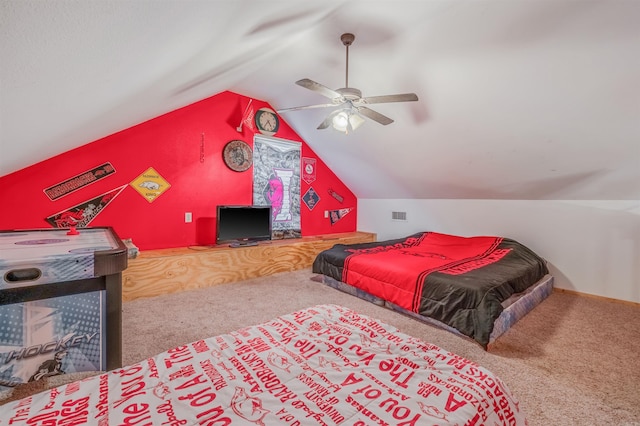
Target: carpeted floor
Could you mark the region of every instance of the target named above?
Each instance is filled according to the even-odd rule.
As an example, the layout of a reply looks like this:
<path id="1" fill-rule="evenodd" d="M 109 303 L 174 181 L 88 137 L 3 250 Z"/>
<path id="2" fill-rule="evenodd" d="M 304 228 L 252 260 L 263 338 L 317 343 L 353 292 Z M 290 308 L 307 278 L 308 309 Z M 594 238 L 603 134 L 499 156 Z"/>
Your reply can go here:
<path id="1" fill-rule="evenodd" d="M 131 364 L 176 346 L 270 320 L 276 316 L 318 304 L 333 303 L 349 307 L 398 327 L 401 331 L 437 345 L 474 361 L 494 372 L 514 391 L 528 417 L 530 426 L 568 425 L 640 425 L 640 306 L 556 292 L 500 338 L 486 352 L 474 342 L 340 292 L 311 280 L 312 274 L 308 269 L 235 283 L 219 285 L 210 288 L 132 301 L 123 305 L 123 364 Z"/>

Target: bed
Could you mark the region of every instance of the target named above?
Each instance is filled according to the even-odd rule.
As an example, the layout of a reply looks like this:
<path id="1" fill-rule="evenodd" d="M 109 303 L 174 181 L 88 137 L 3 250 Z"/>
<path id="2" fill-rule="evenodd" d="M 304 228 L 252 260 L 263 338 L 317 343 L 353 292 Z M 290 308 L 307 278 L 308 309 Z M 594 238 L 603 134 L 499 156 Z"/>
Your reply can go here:
<path id="1" fill-rule="evenodd" d="M 552 291 L 553 281 L 544 259 L 522 244 L 512 239 L 492 236 L 465 237 L 432 232 L 420 232 L 403 238 L 377 242 L 346 245 L 338 244 L 320 253 L 313 262 L 312 271 L 317 274 L 316 280 L 340 290 L 408 315 L 474 340 L 485 349 L 508 329 L 547 297 Z"/>
<path id="2" fill-rule="evenodd" d="M 525 416 L 516 398 L 505 383 L 485 368 L 436 346 L 405 334 L 390 325 L 338 305 L 319 305 L 275 318 L 268 322 L 174 348 L 138 363 L 52 389 L 0 406 L 0 423 L 15 425 L 61 425 L 84 424 L 107 425 L 289 425 L 435 425 L 526 424 Z"/>

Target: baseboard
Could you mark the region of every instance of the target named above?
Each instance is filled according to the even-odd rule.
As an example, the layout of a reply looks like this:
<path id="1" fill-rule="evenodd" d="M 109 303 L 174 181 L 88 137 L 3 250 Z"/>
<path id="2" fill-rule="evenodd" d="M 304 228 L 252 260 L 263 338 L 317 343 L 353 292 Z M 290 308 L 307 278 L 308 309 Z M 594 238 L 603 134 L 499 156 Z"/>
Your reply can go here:
<path id="1" fill-rule="evenodd" d="M 563 293 L 570 294 L 582 297 L 586 297 L 595 299 L 628 305 L 640 308 L 640 303 L 636 302 L 623 300 L 619 299 L 611 298 L 603 296 L 580 292 L 572 290 L 565 289 L 559 288 L 554 288 L 554 291 Z"/>

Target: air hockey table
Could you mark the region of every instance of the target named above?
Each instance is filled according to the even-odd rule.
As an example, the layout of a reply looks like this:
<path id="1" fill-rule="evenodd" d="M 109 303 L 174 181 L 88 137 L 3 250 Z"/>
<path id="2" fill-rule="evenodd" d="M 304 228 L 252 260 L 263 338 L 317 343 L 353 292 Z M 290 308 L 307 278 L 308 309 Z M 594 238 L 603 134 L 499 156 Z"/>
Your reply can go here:
<path id="1" fill-rule="evenodd" d="M 89 371 L 106 371 L 121 367 L 122 291 L 122 271 L 127 268 L 128 252 L 126 246 L 111 227 L 94 227 L 90 228 L 10 230 L 0 232 L 0 390 L 53 375 Z"/>

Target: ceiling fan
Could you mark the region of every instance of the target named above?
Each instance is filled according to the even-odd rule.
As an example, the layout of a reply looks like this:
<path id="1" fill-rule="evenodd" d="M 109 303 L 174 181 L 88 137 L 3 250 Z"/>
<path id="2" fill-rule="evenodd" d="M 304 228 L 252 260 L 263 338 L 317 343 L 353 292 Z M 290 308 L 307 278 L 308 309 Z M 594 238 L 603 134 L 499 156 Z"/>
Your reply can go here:
<path id="1" fill-rule="evenodd" d="M 362 116 L 366 117 L 383 125 L 391 124 L 394 120 L 367 107 L 366 105 L 396 102 L 418 101 L 416 93 L 411 93 L 363 97 L 361 91 L 348 85 L 349 55 L 349 47 L 356 38 L 352 33 L 343 33 L 340 38 L 346 49 L 346 60 L 345 87 L 334 90 L 307 78 L 296 81 L 297 85 L 313 91 L 330 99 L 330 103 L 303 106 L 281 109 L 277 111 L 279 113 L 298 110 L 327 107 L 339 107 L 330 113 L 316 129 L 326 129 L 331 125 L 338 130 L 347 133 L 357 128 L 365 121 Z"/>

